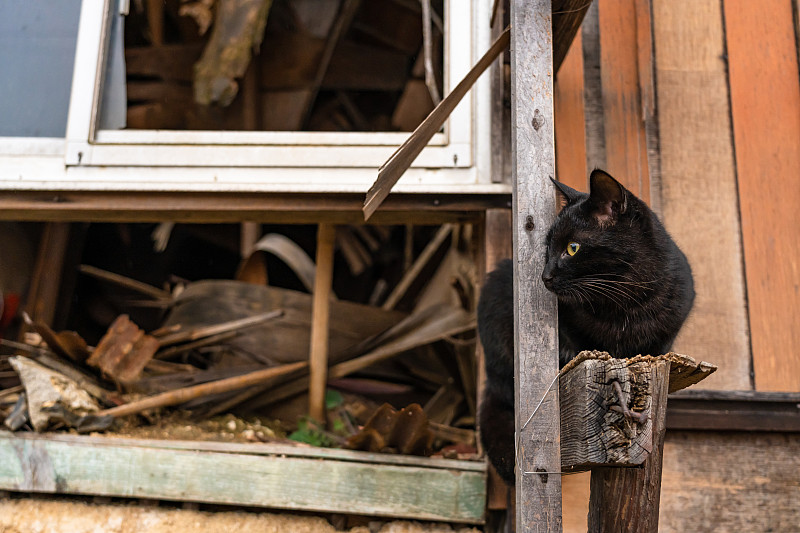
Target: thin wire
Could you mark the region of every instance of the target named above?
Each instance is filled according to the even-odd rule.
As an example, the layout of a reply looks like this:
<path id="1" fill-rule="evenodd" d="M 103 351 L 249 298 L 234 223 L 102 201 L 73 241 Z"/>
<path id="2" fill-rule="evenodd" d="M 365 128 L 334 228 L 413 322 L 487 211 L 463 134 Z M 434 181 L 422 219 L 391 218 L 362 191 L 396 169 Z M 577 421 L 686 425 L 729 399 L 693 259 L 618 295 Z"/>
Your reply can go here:
<path id="1" fill-rule="evenodd" d="M 578 12 L 587 9 L 591 5 L 592 1 L 593 0 L 589 0 L 588 2 L 577 8 L 569 10 L 555 11 L 554 10 L 551 14 L 553 15 L 560 14 L 566 14 Z"/>
<path id="2" fill-rule="evenodd" d="M 527 420 L 522 426 L 519 433 L 515 432 L 515 439 L 514 443 L 515 449 L 515 464 L 520 464 L 519 457 L 519 447 L 521 435 L 521 431 L 525 429 L 543 403 L 546 397 L 553 388 L 553 387 L 562 373 L 559 372 L 546 390 L 536 407 Z M 548 472 L 535 472 L 544 474 Z"/>
<path id="3" fill-rule="evenodd" d="M 528 424 L 539 409 L 548 393 L 551 391 L 554 385 L 560 376 L 558 372 L 548 388 L 545 392 L 538 404 L 527 420 L 523 425 L 521 429 L 525 429 Z"/>

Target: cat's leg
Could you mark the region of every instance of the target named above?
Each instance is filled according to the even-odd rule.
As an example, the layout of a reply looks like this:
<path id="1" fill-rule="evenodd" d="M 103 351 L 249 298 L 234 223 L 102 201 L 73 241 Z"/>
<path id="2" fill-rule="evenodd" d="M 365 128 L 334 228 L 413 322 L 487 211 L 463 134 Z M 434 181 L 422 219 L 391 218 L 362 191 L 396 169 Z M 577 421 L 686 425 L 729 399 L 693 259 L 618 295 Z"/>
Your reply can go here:
<path id="1" fill-rule="evenodd" d="M 481 439 L 490 461 L 502 479 L 512 487 L 515 483 L 515 454 L 514 437 L 515 423 L 513 407 L 498 399 L 486 388 L 479 415 L 480 421 Z"/>

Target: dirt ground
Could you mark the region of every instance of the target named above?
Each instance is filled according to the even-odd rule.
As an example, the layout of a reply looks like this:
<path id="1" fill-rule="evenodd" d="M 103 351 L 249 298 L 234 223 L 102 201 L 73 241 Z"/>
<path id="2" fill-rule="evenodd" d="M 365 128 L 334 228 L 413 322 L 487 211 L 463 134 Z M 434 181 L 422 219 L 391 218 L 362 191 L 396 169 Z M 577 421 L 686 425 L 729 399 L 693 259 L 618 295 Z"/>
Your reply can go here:
<path id="1" fill-rule="evenodd" d="M 0 497 L 0 533 L 211 533 L 241 531 L 264 533 L 479 533 L 479 529 L 441 524 L 426 524 L 405 521 L 371 520 L 360 526 L 338 529 L 323 517 L 313 516 L 242 511 L 215 511 L 195 510 L 136 503 L 98 503 L 69 499 Z"/>

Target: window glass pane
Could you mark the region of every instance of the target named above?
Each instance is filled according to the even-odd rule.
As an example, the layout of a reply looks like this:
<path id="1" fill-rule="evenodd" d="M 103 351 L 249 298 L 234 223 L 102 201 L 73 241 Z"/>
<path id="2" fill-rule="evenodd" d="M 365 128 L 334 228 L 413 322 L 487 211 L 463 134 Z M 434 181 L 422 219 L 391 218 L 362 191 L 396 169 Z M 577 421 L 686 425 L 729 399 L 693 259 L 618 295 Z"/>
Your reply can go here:
<path id="1" fill-rule="evenodd" d="M 130 13 L 118 27 L 124 34 L 124 55 L 127 110 L 125 127 L 132 129 L 296 131 L 412 131 L 433 107 L 432 88 L 441 96 L 443 75 L 442 0 L 433 0 L 430 21 L 430 68 L 434 75 L 427 86 L 425 80 L 422 12 L 419 0 L 196 0 L 166 0 L 158 2 L 130 2 Z M 105 90 L 125 95 L 119 86 L 106 78 Z"/>
<path id="2" fill-rule="evenodd" d="M 0 4 L 0 89 L 0 136 L 29 137 L 61 137 L 65 135 L 80 8 L 80 0 L 61 0 L 53 2 L 42 2 L 26 0 L 2 0 Z"/>

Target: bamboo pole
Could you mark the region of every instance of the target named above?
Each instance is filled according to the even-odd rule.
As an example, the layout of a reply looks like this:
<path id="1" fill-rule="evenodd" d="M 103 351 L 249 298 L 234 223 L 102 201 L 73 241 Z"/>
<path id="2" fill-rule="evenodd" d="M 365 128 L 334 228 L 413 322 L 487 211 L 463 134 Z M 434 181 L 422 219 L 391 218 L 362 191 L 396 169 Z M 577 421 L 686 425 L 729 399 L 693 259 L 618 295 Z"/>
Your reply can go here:
<path id="1" fill-rule="evenodd" d="M 311 417 L 318 421 L 324 422 L 326 418 L 325 413 L 325 391 L 327 379 L 329 342 L 329 318 L 332 283 L 335 228 L 332 224 L 319 224 L 317 238 L 316 269 L 313 300 L 310 349 L 309 359 L 310 367 L 309 398 L 309 413 Z"/>

